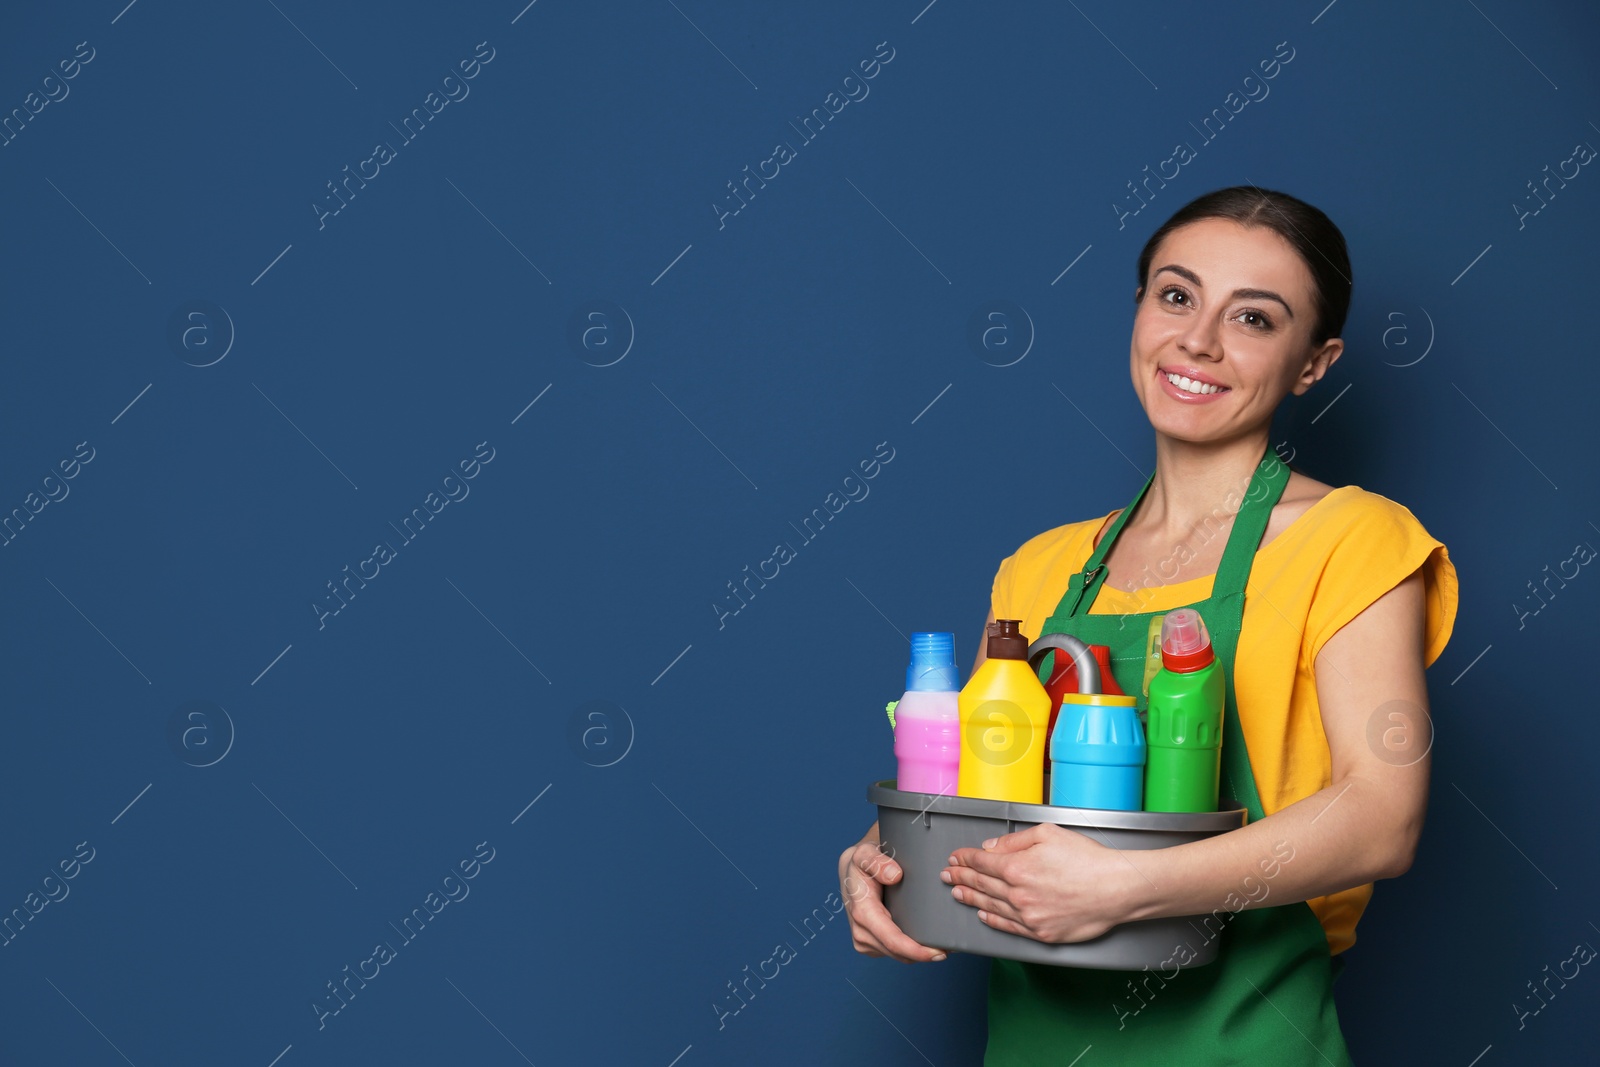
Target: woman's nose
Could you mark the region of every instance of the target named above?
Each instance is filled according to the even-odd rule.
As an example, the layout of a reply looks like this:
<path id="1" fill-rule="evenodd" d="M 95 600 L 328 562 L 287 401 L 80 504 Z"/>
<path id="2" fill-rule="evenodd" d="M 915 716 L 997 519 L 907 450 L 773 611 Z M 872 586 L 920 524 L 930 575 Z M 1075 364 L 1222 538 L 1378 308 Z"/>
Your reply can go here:
<path id="1" fill-rule="evenodd" d="M 1197 314 L 1190 318 L 1184 330 L 1180 332 L 1177 341 L 1180 348 L 1188 354 L 1197 358 L 1216 358 L 1219 354 L 1219 328 L 1217 322 L 1207 314 Z"/>

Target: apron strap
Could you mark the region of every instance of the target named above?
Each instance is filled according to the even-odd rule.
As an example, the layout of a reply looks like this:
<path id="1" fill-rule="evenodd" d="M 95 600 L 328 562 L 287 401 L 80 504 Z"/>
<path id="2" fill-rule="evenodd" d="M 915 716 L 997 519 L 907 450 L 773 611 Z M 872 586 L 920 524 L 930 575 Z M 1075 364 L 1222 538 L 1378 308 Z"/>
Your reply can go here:
<path id="1" fill-rule="evenodd" d="M 1212 585 L 1219 592 L 1237 592 L 1242 595 L 1259 547 L 1275 506 L 1290 478 L 1290 468 L 1269 448 L 1250 477 L 1250 486 L 1234 520 L 1234 530 L 1230 530 Z"/>
<path id="2" fill-rule="evenodd" d="M 1153 481 L 1154 474 L 1153 470 L 1130 504 L 1121 511 L 1113 523 L 1103 536 L 1086 563 L 1083 570 L 1074 574 L 1069 580 L 1068 588 L 1054 614 L 1063 614 L 1070 616 L 1079 614 L 1079 609 L 1087 592 L 1089 605 L 1093 604 L 1106 575 L 1104 560 L 1129 517 L 1135 510 Z"/>
<path id="3" fill-rule="evenodd" d="M 1251 820 L 1263 818 L 1263 810 L 1238 714 L 1235 684 L 1238 643 L 1241 632 L 1247 580 L 1260 542 L 1273 511 L 1288 480 L 1289 470 L 1269 447 L 1253 475 L 1244 500 L 1236 516 L 1203 614 L 1216 657 L 1223 664 L 1227 685 L 1221 768 L 1222 784 L 1232 798 L 1246 808 Z"/>

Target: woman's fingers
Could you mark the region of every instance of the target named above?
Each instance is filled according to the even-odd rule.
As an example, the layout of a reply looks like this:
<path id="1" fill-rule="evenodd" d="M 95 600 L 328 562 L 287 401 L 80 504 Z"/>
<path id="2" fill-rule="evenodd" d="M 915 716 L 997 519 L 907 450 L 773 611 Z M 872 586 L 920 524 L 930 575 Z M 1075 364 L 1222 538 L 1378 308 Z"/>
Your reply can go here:
<path id="1" fill-rule="evenodd" d="M 855 855 L 858 867 L 878 882 L 884 885 L 894 884 L 902 877 L 903 872 L 899 865 L 887 854 L 880 851 L 877 845 L 867 842 L 861 842 L 857 847 Z"/>
<path id="2" fill-rule="evenodd" d="M 957 899 L 966 898 L 964 902 L 970 902 L 974 895 L 981 894 L 986 899 L 1009 908 L 1008 902 L 1017 887 L 1001 878 L 980 871 L 972 867 L 958 865 L 945 868 L 941 873 L 942 880 L 963 891 L 955 894 Z"/>
<path id="3" fill-rule="evenodd" d="M 976 889 L 969 885 L 958 885 L 952 888 L 952 896 L 961 903 L 973 907 L 990 916 L 998 916 L 1014 922 L 1020 922 L 1021 917 L 1017 909 L 1004 898 Z"/>
<path id="4" fill-rule="evenodd" d="M 1036 933 L 1018 923 L 988 911 L 979 911 L 979 918 L 987 926 L 999 930 L 1038 940 Z"/>
<path id="5" fill-rule="evenodd" d="M 855 940 L 857 949 L 871 955 L 887 955 L 906 963 L 937 961 L 946 957 L 941 950 L 919 944 L 899 929 L 875 892 L 873 897 L 858 901 L 852 914 L 853 928 L 860 928 Z"/>
<path id="6" fill-rule="evenodd" d="M 978 909 L 980 920 L 993 927 L 1015 933 L 1022 933 L 1022 917 L 1017 897 L 1024 891 L 1003 876 L 1005 857 L 987 848 L 981 851 L 960 850 L 950 857 L 950 864 L 941 873 L 941 879 L 952 886 L 952 897 L 959 902 Z"/>
<path id="7" fill-rule="evenodd" d="M 842 882 L 847 915 L 851 926 L 853 943 L 857 951 L 874 956 L 889 956 L 907 963 L 943 960 L 946 956 L 941 950 L 919 944 L 899 929 L 882 902 L 883 886 L 898 881 L 904 874 L 897 863 L 879 851 L 875 842 L 863 841 L 842 856 L 844 871 Z"/>

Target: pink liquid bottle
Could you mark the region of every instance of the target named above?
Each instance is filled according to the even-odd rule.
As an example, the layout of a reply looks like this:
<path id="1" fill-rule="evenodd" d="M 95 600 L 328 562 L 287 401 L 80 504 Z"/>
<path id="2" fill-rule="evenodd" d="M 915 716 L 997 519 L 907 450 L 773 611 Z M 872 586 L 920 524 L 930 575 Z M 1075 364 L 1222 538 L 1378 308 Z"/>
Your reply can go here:
<path id="1" fill-rule="evenodd" d="M 907 690 L 894 709 L 894 749 L 898 762 L 898 790 L 956 796 L 961 744 L 958 677 L 954 659 L 954 633 L 945 632 L 917 632 L 912 635 L 911 660 L 907 670 Z"/>

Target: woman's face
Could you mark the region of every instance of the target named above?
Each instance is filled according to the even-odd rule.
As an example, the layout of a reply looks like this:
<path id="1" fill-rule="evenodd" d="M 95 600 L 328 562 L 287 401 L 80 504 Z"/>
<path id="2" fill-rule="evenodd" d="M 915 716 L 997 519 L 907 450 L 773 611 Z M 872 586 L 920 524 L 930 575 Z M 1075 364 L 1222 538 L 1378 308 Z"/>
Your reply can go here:
<path id="1" fill-rule="evenodd" d="M 1269 423 L 1281 400 L 1289 393 L 1302 394 L 1318 380 L 1343 349 L 1338 338 L 1313 347 L 1310 336 L 1315 325 L 1314 283 L 1308 268 L 1290 244 L 1268 227 L 1246 227 L 1227 219 L 1201 219 L 1167 234 L 1152 257 L 1149 276 L 1139 296 L 1131 343 L 1131 376 L 1148 418 L 1159 433 L 1190 442 L 1221 441 L 1255 432 Z"/>

